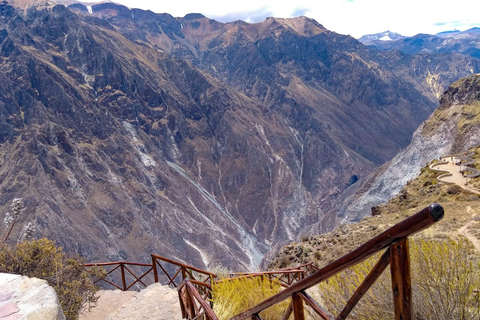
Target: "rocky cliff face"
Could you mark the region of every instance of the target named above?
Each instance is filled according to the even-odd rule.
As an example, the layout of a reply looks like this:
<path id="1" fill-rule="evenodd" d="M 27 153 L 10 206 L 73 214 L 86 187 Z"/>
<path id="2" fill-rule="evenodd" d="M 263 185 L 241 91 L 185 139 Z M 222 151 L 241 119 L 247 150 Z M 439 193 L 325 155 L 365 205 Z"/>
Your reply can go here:
<path id="1" fill-rule="evenodd" d="M 463 56 L 432 57 L 427 66 L 421 58 L 397 54 L 372 52 L 352 38 L 332 33 L 310 19 L 269 19 L 260 24 L 250 25 L 243 23 L 221 24 L 198 15 L 189 15 L 180 19 L 107 3 L 87 8 L 81 4 L 52 6 L 48 2 L 22 10 L 5 3 L 0 5 L 0 209 L 5 213 L 13 197 L 23 197 L 27 208 L 21 222 L 34 220 L 38 235 L 54 239 L 68 251 L 76 251 L 91 260 L 145 260 L 153 252 L 203 267 L 220 263 L 235 270 L 255 268 L 272 244 L 295 238 L 303 228 L 317 221 L 323 230 L 334 228 L 339 218 L 336 213 L 328 213 L 339 194 L 408 143 L 411 132 L 433 109 L 436 89 L 424 76 L 434 70 L 440 87 L 450 78 L 479 69 L 477 60 Z"/>
<path id="2" fill-rule="evenodd" d="M 439 106 L 428 120 L 423 123 L 414 133 L 411 144 L 403 150 L 389 162 L 374 172 L 366 179 L 353 186 L 345 192 L 335 205 L 339 207 L 339 215 L 346 221 L 356 221 L 371 214 L 371 207 L 384 203 L 396 195 L 407 182 L 420 174 L 420 168 L 430 161 L 443 155 L 462 152 L 471 147 L 480 144 L 480 75 L 475 75 L 460 80 L 451 85 L 442 96 Z"/>
<path id="3" fill-rule="evenodd" d="M 223 24 L 207 18 L 197 13 L 174 19 L 166 14 L 160 15 L 110 4 L 92 6 L 92 14 L 105 19 L 126 36 L 139 43 L 152 45 L 172 55 L 186 60 L 225 83 L 257 101 L 265 112 L 279 116 L 296 131 L 304 146 L 307 163 L 302 168 L 303 175 L 302 180 L 308 191 L 316 193 L 322 210 L 328 210 L 330 202 L 340 194 L 344 188 L 354 181 L 373 165 L 383 164 L 410 142 L 411 134 L 434 109 L 441 94 L 449 84 L 478 70 L 478 60 L 464 55 L 452 54 L 414 56 L 391 52 L 381 52 L 369 50 L 353 38 L 330 32 L 314 20 L 303 17 L 292 19 L 270 18 L 259 24 L 249 24 L 242 22 Z M 354 157 L 357 165 L 350 169 L 344 161 L 344 154 Z M 333 152 L 325 153 L 319 146 L 325 146 Z M 339 166 L 335 165 L 336 159 L 341 162 Z M 87 12 L 77 5 L 78 10 Z M 357 160 L 363 157 L 367 162 Z"/>
<path id="4" fill-rule="evenodd" d="M 241 217 L 232 215 L 217 199 L 221 187 L 244 183 L 258 172 L 267 171 L 266 166 L 245 165 L 249 161 L 264 161 L 248 158 L 245 141 L 251 141 L 248 147 L 252 153 L 264 154 L 262 137 L 250 132 L 250 124 L 257 123 L 259 127 L 266 121 L 255 103 L 190 66 L 185 62 L 134 44 L 115 32 L 112 27 L 92 24 L 82 20 L 63 6 L 57 6 L 50 10 L 37 10 L 32 7 L 24 14 L 7 5 L 2 5 L 3 21 L 1 92 L 2 203 L 6 211 L 11 197 L 23 197 L 27 208 L 24 220 L 34 220 L 38 227 L 38 234 L 54 239 L 67 250 L 76 251 L 92 259 L 144 259 L 153 251 L 178 259 L 207 264 L 222 257 L 233 265 L 248 268 L 255 264 L 267 247 Z M 198 171 L 186 173 L 181 163 L 193 164 Z M 202 182 L 210 170 L 216 172 L 215 185 L 212 178 Z M 247 166 L 249 175 L 237 176 Z M 221 177 L 222 169 L 230 173 Z M 239 166 L 238 172 L 228 166 Z"/>

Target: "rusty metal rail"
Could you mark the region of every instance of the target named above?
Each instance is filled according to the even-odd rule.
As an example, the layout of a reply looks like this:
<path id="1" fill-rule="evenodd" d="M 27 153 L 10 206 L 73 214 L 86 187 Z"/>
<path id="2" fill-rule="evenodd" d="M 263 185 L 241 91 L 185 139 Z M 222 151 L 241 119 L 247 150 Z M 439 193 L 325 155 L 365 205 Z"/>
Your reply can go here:
<path id="1" fill-rule="evenodd" d="M 254 307 L 231 318 L 232 320 L 253 319 L 261 319 L 258 313 L 288 298 L 292 298 L 292 302 L 283 317 L 279 316 L 279 319 L 288 319 L 292 312 L 295 320 L 304 320 L 304 302 L 308 304 L 312 309 L 316 313 L 324 320 L 343 320 L 348 316 L 357 303 L 390 263 L 392 278 L 392 287 L 396 320 L 411 320 L 413 316 L 411 301 L 412 297 L 408 241 L 407 237 L 432 225 L 443 218 L 444 212 L 443 208 L 437 204 L 432 204 L 408 218 L 373 238 L 358 248 L 317 271 L 313 274 L 301 280 L 275 295 L 267 299 Z M 336 318 L 331 316 L 306 294 L 305 290 L 324 281 L 338 273 L 359 263 L 383 249 L 387 249 L 372 270 L 347 303 L 343 310 Z"/>

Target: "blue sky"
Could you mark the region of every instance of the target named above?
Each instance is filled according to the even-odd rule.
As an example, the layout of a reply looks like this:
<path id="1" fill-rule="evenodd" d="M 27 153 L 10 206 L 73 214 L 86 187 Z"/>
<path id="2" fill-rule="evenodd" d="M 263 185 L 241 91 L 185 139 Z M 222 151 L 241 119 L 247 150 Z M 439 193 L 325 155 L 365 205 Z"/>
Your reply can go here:
<path id="1" fill-rule="evenodd" d="M 480 26 L 480 0 L 369 0 L 258 0 L 227 1 L 223 0 L 184 0 L 180 1 L 136 0 L 113 0 L 132 8 L 149 9 L 158 13 L 169 13 L 176 17 L 182 17 L 188 13 L 201 13 L 208 17 L 223 22 L 242 20 L 253 23 L 261 21 L 270 16 L 285 18 L 305 15 L 316 20 L 330 30 L 344 34 L 349 34 L 357 38 L 363 35 L 390 30 L 407 36 L 411 36 L 419 33 L 428 33 L 432 34 L 444 31 L 457 29 L 462 30 Z"/>

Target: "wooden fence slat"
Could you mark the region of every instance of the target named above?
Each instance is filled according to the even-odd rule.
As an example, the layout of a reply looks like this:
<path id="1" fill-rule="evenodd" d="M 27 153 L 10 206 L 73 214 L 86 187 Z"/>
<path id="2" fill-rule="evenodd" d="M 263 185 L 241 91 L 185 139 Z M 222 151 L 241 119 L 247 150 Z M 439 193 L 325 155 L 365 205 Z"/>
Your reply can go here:
<path id="1" fill-rule="evenodd" d="M 343 320 L 347 318 L 351 311 L 356 305 L 368 290 L 371 287 L 386 268 L 390 262 L 390 249 L 387 249 L 374 267 L 354 293 L 347 303 L 344 308 L 336 319 L 337 320 Z"/>
<path id="2" fill-rule="evenodd" d="M 123 291 L 126 291 L 126 285 L 125 272 L 125 268 L 124 264 L 122 264 L 120 265 L 121 273 L 122 285 Z"/>
<path id="3" fill-rule="evenodd" d="M 145 274 L 142 275 L 142 277 L 138 278 L 125 264 L 124 269 L 126 270 L 137 280 L 135 281 L 126 287 L 125 291 L 126 291 L 134 285 L 139 282 L 145 287 L 147 287 L 147 286 L 141 279 Z M 151 269 L 148 269 L 150 270 L 146 273 L 150 272 Z"/>
<path id="4" fill-rule="evenodd" d="M 302 291 L 299 294 L 302 299 L 324 320 L 333 320 L 333 318 L 314 301 L 306 292 Z"/>
<path id="5" fill-rule="evenodd" d="M 292 296 L 292 304 L 293 308 L 294 320 L 305 320 L 304 310 L 303 305 L 303 301 L 299 294 L 298 293 L 294 293 Z"/>
<path id="6" fill-rule="evenodd" d="M 182 315 L 182 319 L 187 319 L 186 299 L 185 296 L 184 292 L 186 289 L 187 288 L 183 286 L 178 289 L 178 293 L 179 299 Z"/>
<path id="7" fill-rule="evenodd" d="M 390 246 L 391 260 L 390 262 L 392 279 L 392 286 L 395 310 L 395 320 L 411 320 L 413 316 L 412 295 L 411 284 L 410 263 L 408 238 L 404 238 Z"/>
<path id="8" fill-rule="evenodd" d="M 195 301 L 197 301 L 207 317 L 207 319 L 212 320 L 218 320 L 217 316 L 214 313 L 209 304 L 210 303 L 207 303 L 196 289 L 194 285 L 188 280 L 190 279 L 186 279 L 181 283 L 182 288 L 187 288 L 188 293 L 190 297 L 192 304 L 194 304 L 195 308 L 193 311 L 198 313 L 198 310 Z"/>
<path id="9" fill-rule="evenodd" d="M 167 262 L 171 264 L 189 269 L 207 275 L 214 277 L 217 277 L 217 275 L 213 273 L 209 272 L 205 270 L 200 269 L 193 266 L 178 262 L 156 254 L 152 254 L 151 256 L 158 260 L 163 260 L 161 261 Z"/>
<path id="10" fill-rule="evenodd" d="M 286 311 L 282 318 L 282 320 L 288 320 L 288 319 L 292 313 L 293 311 L 293 307 L 292 303 L 294 302 L 290 302 L 289 306 Z"/>

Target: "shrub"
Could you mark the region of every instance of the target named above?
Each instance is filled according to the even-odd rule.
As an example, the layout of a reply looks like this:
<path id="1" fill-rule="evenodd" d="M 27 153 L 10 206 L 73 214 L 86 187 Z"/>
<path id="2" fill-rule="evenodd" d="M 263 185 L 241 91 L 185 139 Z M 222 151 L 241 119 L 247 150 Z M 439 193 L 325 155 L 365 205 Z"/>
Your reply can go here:
<path id="1" fill-rule="evenodd" d="M 447 188 L 447 193 L 453 195 L 454 195 L 460 192 L 460 188 L 456 185 L 452 185 Z"/>
<path id="2" fill-rule="evenodd" d="M 0 244 L 0 272 L 18 274 L 47 280 L 50 285 L 55 289 L 64 312 L 66 319 L 77 319 L 83 306 L 90 308 L 99 299 L 95 295 L 98 289 L 93 283 L 93 278 L 101 276 L 103 271 L 99 269 L 91 269 L 87 270 L 83 267 L 84 259 L 78 256 L 70 258 L 63 252 L 62 248 L 58 247 L 50 240 L 44 238 L 39 240 L 29 241 L 25 241 L 13 246 L 9 246 L 4 244 Z"/>
<path id="3" fill-rule="evenodd" d="M 480 309 L 479 296 L 477 291 L 480 285 L 479 265 L 472 263 L 472 244 L 462 237 L 458 242 L 451 239 L 441 242 L 412 241 L 410 245 L 414 319 L 421 320 L 429 319 L 434 320 L 452 319 L 465 320 L 480 319 Z M 319 286 L 323 301 L 328 310 L 333 313 L 338 314 L 356 289 L 374 266 L 380 255 L 377 255 L 331 278 Z M 375 319 L 392 319 L 394 311 L 389 267 L 369 290 L 351 313 L 350 318 L 366 320 Z"/>
<path id="4" fill-rule="evenodd" d="M 212 285 L 212 299 L 214 311 L 220 320 L 229 319 L 238 313 L 243 312 L 281 291 L 282 287 L 278 281 L 270 281 L 266 276 L 258 276 L 256 277 L 245 277 L 226 279 L 220 280 Z M 260 313 L 261 318 L 265 320 L 273 320 L 280 319 L 282 314 L 284 314 L 290 302 L 286 300 L 281 303 L 271 307 Z"/>

